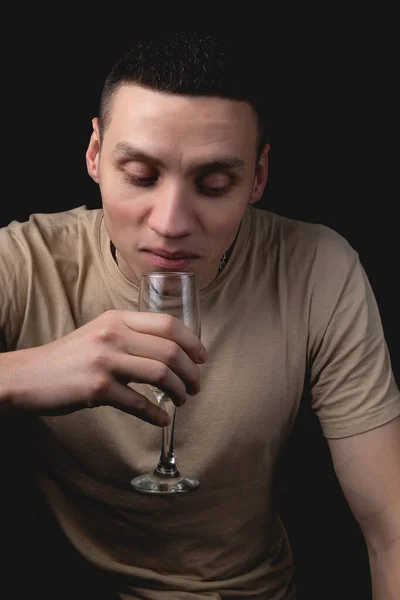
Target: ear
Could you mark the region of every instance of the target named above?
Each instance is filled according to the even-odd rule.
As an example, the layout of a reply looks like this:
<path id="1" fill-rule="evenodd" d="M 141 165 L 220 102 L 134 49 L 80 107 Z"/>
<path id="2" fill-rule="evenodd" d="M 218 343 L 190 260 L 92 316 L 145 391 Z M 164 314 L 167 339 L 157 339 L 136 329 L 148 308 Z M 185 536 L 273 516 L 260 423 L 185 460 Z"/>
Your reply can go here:
<path id="1" fill-rule="evenodd" d="M 266 144 L 257 163 L 253 187 L 252 193 L 249 200 L 249 204 L 253 204 L 257 202 L 261 197 L 264 191 L 267 182 L 268 176 L 268 154 L 270 149 L 270 145 Z"/>
<path id="2" fill-rule="evenodd" d="M 93 130 L 86 153 L 86 160 L 87 170 L 90 176 L 97 183 L 99 183 L 99 168 L 100 144 L 98 118 L 96 116 L 92 121 Z"/>

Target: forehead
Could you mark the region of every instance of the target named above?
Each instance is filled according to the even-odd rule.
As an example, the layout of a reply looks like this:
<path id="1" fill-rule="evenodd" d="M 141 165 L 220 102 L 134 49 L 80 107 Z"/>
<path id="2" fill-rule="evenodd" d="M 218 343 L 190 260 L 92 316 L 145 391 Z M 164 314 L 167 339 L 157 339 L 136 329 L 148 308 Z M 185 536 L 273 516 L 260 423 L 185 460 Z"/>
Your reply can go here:
<path id="1" fill-rule="evenodd" d="M 151 147 L 146 149 L 153 152 L 183 149 L 188 152 L 194 151 L 205 152 L 232 152 L 244 155 L 249 152 L 253 154 L 257 141 L 257 119 L 250 105 L 243 102 L 217 97 L 180 95 L 156 91 L 136 85 L 123 85 L 117 91 L 112 100 L 108 122 L 103 141 L 111 146 L 123 141 L 134 145 L 143 144 Z"/>

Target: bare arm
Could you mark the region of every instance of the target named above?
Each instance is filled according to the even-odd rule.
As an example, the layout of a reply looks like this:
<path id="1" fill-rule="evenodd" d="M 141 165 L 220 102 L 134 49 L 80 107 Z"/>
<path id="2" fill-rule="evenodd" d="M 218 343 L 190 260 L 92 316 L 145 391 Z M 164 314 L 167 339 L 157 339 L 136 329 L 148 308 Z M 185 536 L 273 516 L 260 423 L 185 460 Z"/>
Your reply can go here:
<path id="1" fill-rule="evenodd" d="M 155 404 L 128 386 L 129 382 L 148 383 L 163 389 L 178 406 L 184 404 L 188 393 L 195 395 L 200 390 L 199 373 L 200 353 L 204 348 L 200 341 L 190 330 L 177 320 L 167 315 L 121 311 L 109 311 L 61 339 L 39 347 L 0 354 L 0 412 L 34 412 L 40 414 L 63 414 L 84 408 L 108 404 L 156 425 L 163 426 L 169 421 L 166 413 Z"/>
<path id="2" fill-rule="evenodd" d="M 382 426 L 361 434 L 345 438 L 328 440 L 336 473 L 348 503 L 363 532 L 367 544 L 373 587 L 373 600 L 399 600 L 400 596 L 400 416 L 398 418 Z"/>

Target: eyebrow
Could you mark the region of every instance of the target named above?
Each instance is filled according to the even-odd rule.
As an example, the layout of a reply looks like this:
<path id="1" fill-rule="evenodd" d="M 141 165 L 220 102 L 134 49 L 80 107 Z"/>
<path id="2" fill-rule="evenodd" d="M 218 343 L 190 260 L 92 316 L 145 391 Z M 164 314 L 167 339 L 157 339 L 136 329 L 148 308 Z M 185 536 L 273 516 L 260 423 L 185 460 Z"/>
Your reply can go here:
<path id="1" fill-rule="evenodd" d="M 119 162 L 132 161 L 136 161 L 147 162 L 159 167 L 164 167 L 163 162 L 155 156 L 134 147 L 126 142 L 118 142 L 112 152 L 113 157 Z M 245 164 L 243 160 L 233 156 L 221 156 L 203 163 L 195 163 L 189 166 L 189 171 L 203 171 L 226 170 L 233 170 L 241 172 L 244 172 L 245 168 Z"/>

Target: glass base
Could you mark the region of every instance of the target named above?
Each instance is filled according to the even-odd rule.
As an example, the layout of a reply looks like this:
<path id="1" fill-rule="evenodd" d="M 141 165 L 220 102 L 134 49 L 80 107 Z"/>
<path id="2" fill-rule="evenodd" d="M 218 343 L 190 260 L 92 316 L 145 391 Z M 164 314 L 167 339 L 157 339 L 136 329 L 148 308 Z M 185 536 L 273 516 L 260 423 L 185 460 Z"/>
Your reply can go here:
<path id="1" fill-rule="evenodd" d="M 161 476 L 154 472 L 144 475 L 138 476 L 131 480 L 131 484 L 136 491 L 147 494 L 165 494 L 163 495 L 188 492 L 197 489 L 199 486 L 199 481 L 184 476 L 172 477 Z"/>

